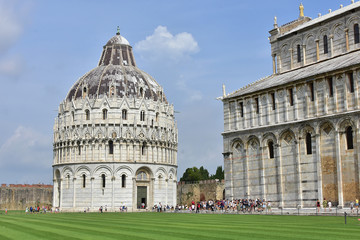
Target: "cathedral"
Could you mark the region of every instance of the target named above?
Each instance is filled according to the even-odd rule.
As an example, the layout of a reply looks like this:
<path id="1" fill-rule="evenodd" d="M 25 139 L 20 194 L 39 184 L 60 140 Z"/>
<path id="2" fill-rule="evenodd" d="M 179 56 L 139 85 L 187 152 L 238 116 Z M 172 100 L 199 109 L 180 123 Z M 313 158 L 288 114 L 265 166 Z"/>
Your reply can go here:
<path id="1" fill-rule="evenodd" d="M 57 117 L 54 124 L 53 163 L 54 190 L 53 195 L 53 206 L 63 211 L 77 211 L 86 209 L 97 210 L 101 207 L 105 208 L 109 211 L 117 211 L 124 206 L 130 211 L 135 211 L 139 209 L 150 209 L 156 204 L 175 206 L 176 202 L 177 158 L 177 150 L 178 134 L 173 105 L 169 104 L 162 87 L 148 74 L 138 68 L 134 58 L 131 45 L 118 31 L 115 36 L 110 39 L 103 48 L 101 56 L 97 66 L 78 79 L 70 89 L 65 99 L 60 104 Z"/>
<path id="2" fill-rule="evenodd" d="M 360 198 L 359 174 L 360 160 L 360 109 L 360 35 L 359 31 L 360 17 L 360 2 L 352 1 L 350 5 L 344 6 L 313 19 L 304 16 L 304 5 L 300 5 L 300 13 L 297 19 L 279 27 L 275 16 L 273 29 L 269 31 L 273 69 L 272 75 L 261 79 L 232 93 L 226 94 L 224 87 L 222 97 L 224 118 L 223 151 L 225 174 L 225 194 L 227 199 L 249 198 L 253 199 L 260 198 L 271 202 L 273 206 L 286 208 L 299 207 L 316 207 L 316 201 L 325 199 L 340 207 L 348 207 L 350 202 Z"/>

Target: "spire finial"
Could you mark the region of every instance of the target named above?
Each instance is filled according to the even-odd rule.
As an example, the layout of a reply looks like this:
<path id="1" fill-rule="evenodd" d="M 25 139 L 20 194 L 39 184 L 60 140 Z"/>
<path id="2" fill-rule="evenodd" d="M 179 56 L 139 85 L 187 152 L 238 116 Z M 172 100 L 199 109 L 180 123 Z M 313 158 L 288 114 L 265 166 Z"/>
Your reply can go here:
<path id="1" fill-rule="evenodd" d="M 117 31 L 116 35 L 120 35 L 120 28 L 121 27 L 117 26 Z"/>
<path id="2" fill-rule="evenodd" d="M 277 22 L 277 17 L 275 15 L 274 20 L 274 28 L 277 28 L 278 27 Z"/>
<path id="3" fill-rule="evenodd" d="M 299 17 L 304 17 L 304 7 L 302 3 L 301 3 L 299 7 L 300 13 Z"/>

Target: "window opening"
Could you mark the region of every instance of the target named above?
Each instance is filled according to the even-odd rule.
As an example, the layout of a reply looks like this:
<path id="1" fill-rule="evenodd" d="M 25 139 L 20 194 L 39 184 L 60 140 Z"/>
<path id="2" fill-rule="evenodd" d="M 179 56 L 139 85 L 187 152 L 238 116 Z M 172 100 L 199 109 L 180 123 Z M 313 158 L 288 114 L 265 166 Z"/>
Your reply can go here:
<path id="1" fill-rule="evenodd" d="M 353 134 L 352 127 L 350 126 L 346 128 L 346 135 L 347 145 L 347 149 L 351 149 L 355 148 L 353 146 Z"/>
<path id="2" fill-rule="evenodd" d="M 146 145 L 145 143 L 142 145 L 141 154 L 144 155 L 146 154 Z"/>
<path id="3" fill-rule="evenodd" d="M 257 98 L 255 98 L 256 109 L 256 113 L 259 114 L 259 99 Z"/>
<path id="4" fill-rule="evenodd" d="M 72 121 L 75 121 L 75 115 L 73 110 L 71 113 L 72 117 Z"/>
<path id="5" fill-rule="evenodd" d="M 109 154 L 113 154 L 113 141 L 111 140 L 107 143 L 109 143 Z"/>
<path id="6" fill-rule="evenodd" d="M 354 43 L 356 44 L 360 42 L 359 27 L 359 25 L 358 24 L 354 24 Z"/>
<path id="7" fill-rule="evenodd" d="M 123 120 L 127 120 L 127 111 L 128 110 L 124 109 L 122 111 L 122 118 Z"/>
<path id="8" fill-rule="evenodd" d="M 244 117 L 244 111 L 243 102 L 238 103 L 240 104 L 240 116 L 243 117 Z"/>
<path id="9" fill-rule="evenodd" d="M 269 158 L 272 159 L 274 158 L 274 145 L 272 141 L 269 141 L 268 144 L 269 154 Z"/>
<path id="10" fill-rule="evenodd" d="M 311 101 L 314 101 L 314 86 L 312 82 L 310 83 L 309 84 L 310 95 Z"/>
<path id="11" fill-rule="evenodd" d="M 308 133 L 306 135 L 306 145 L 307 153 L 308 155 L 312 154 L 312 142 L 311 135 L 312 134 Z"/>
<path id="12" fill-rule="evenodd" d="M 353 73 L 348 73 L 349 85 L 349 90 L 352 94 L 354 91 L 354 82 Z"/>
<path id="13" fill-rule="evenodd" d="M 78 150 L 78 155 L 81 155 L 81 148 L 80 141 L 77 142 Z"/>
<path id="14" fill-rule="evenodd" d="M 289 98 L 290 106 L 293 106 L 294 104 L 294 103 L 293 99 L 294 101 L 293 96 L 293 89 L 291 88 L 287 91 L 289 91 Z"/>
<path id="15" fill-rule="evenodd" d="M 82 183 L 84 189 L 86 186 L 86 176 L 84 173 L 82 176 Z"/>
<path id="16" fill-rule="evenodd" d="M 90 111 L 89 110 L 85 110 L 86 118 L 86 120 L 90 120 Z"/>
<path id="17" fill-rule="evenodd" d="M 70 188 L 70 175 L 67 175 L 67 188 Z"/>
<path id="18" fill-rule="evenodd" d="M 272 110 L 275 110 L 276 108 L 275 97 L 275 93 L 271 93 L 272 105 Z"/>
<path id="19" fill-rule="evenodd" d="M 102 181 L 102 187 L 105 188 L 106 184 L 105 179 L 106 181 L 106 178 L 105 174 L 103 174 L 101 175 Z"/>
<path id="20" fill-rule="evenodd" d="M 140 121 L 145 121 L 145 111 L 141 111 L 140 114 Z"/>
<path id="21" fill-rule="evenodd" d="M 328 40 L 327 35 L 324 35 L 323 39 L 324 49 L 324 54 L 327 54 L 328 52 Z"/>
<path id="22" fill-rule="evenodd" d="M 333 97 L 333 83 L 332 78 L 328 78 L 327 80 L 329 89 L 329 97 Z"/>
<path id="23" fill-rule="evenodd" d="M 297 62 L 301 62 L 301 52 L 300 45 L 297 45 Z"/>
<path id="24" fill-rule="evenodd" d="M 107 109 L 103 109 L 102 113 L 103 111 L 103 120 L 106 120 L 107 119 L 107 115 L 108 111 Z"/>
<path id="25" fill-rule="evenodd" d="M 156 122 L 160 121 L 159 120 L 159 113 L 157 111 L 156 116 Z"/>
<path id="26" fill-rule="evenodd" d="M 126 176 L 124 173 L 121 177 L 121 181 L 122 183 L 121 187 L 124 188 L 126 187 Z"/>

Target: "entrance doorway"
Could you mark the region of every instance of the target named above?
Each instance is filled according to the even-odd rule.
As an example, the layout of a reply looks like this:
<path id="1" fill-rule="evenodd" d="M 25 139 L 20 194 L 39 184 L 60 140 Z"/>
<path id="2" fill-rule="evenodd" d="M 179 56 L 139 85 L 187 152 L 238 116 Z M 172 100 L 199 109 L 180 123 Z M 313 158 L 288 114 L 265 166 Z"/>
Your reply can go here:
<path id="1" fill-rule="evenodd" d="M 137 208 L 140 209 L 145 209 L 147 206 L 147 187 L 145 186 L 137 186 Z"/>

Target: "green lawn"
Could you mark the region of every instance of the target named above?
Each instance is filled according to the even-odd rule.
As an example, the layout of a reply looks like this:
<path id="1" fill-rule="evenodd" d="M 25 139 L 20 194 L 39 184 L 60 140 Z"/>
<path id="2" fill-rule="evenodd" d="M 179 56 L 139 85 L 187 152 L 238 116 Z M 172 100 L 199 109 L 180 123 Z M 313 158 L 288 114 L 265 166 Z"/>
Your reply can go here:
<path id="1" fill-rule="evenodd" d="M 162 213 L 91 213 L 31 214 L 27 215 L 17 212 L 11 212 L 7 215 L 0 214 L 0 240 L 11 239 L 122 239 L 194 239 L 198 240 L 205 239 L 291 239 L 360 239 L 360 222 L 356 217 L 348 218 L 348 224 L 344 225 L 344 217 L 312 216 L 278 216 L 214 214 L 184 214 Z"/>

